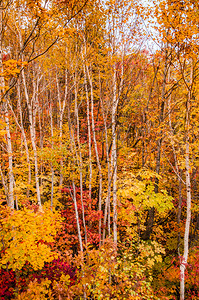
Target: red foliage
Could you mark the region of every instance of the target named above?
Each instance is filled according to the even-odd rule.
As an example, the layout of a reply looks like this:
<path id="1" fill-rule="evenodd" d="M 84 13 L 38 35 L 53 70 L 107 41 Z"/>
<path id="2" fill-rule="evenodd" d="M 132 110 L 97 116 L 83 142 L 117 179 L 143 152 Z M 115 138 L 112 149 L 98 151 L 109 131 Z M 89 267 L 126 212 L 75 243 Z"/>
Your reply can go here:
<path id="1" fill-rule="evenodd" d="M 57 238 L 57 245 L 60 250 L 73 248 L 75 252 L 79 247 L 78 237 L 77 232 L 77 226 L 75 214 L 75 209 L 73 199 L 72 200 L 73 191 L 71 187 L 66 188 L 62 188 L 61 192 L 63 193 L 62 203 L 65 205 L 65 209 L 61 212 L 64 219 L 62 226 L 62 230 L 58 233 Z M 98 227 L 99 219 L 102 218 L 102 212 L 96 211 L 97 201 L 96 199 L 89 199 L 88 191 L 83 191 L 83 197 L 84 211 L 87 233 L 87 242 L 91 244 L 98 245 L 100 237 L 98 231 Z M 85 237 L 82 218 L 82 206 L 81 202 L 80 189 L 76 187 L 76 197 L 79 216 L 79 220 L 81 229 L 82 237 L 85 242 Z"/>
<path id="2" fill-rule="evenodd" d="M 15 272 L 14 272 L 11 270 L 8 271 L 4 269 L 0 269 L 0 299 L 3 300 L 10 299 L 12 298 L 15 287 Z"/>
<path id="3" fill-rule="evenodd" d="M 64 275 L 68 275 L 70 276 L 71 284 L 72 285 L 75 283 L 76 279 L 75 269 L 70 266 L 70 265 L 63 260 L 59 259 L 55 260 L 54 260 L 50 263 L 46 263 L 44 267 L 40 272 L 34 273 L 28 278 L 32 281 L 34 281 L 35 278 L 40 284 L 41 280 L 41 279 L 48 278 L 52 283 L 55 281 L 59 281 L 61 276 Z"/>
<path id="4" fill-rule="evenodd" d="M 59 259 L 53 261 L 50 263 L 46 263 L 43 269 L 39 271 L 35 272 L 30 264 L 26 263 L 22 270 L 15 272 L 11 270 L 7 271 L 4 269 L 0 269 L 0 300 L 6 300 L 14 298 L 14 293 L 16 290 L 16 286 L 20 293 L 25 291 L 27 288 L 29 283 L 35 279 L 40 283 L 42 279 L 48 278 L 52 283 L 55 281 L 59 281 L 62 274 L 70 276 L 70 285 L 74 284 L 76 280 L 76 274 L 75 269 L 63 260 Z"/>
<path id="5" fill-rule="evenodd" d="M 2 60 L 3 62 L 9 60 L 10 58 L 10 54 L 3 54 Z"/>
<path id="6" fill-rule="evenodd" d="M 186 280 L 188 287 L 188 295 L 190 295 L 186 298 L 190 300 L 195 299 L 199 299 L 199 247 L 194 247 L 191 251 L 189 257 L 189 259 L 186 271 Z"/>

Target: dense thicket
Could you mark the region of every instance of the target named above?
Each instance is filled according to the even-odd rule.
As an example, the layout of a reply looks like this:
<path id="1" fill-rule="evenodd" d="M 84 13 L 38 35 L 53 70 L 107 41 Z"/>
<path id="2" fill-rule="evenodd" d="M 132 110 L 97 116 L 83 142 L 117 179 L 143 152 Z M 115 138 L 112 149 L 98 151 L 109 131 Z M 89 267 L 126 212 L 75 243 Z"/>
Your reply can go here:
<path id="1" fill-rule="evenodd" d="M 198 203 L 198 118 L 199 99 L 198 64 L 198 36 L 199 6 L 196 1 L 157 1 L 151 8 L 142 6 L 138 1 L 114 0 L 50 1 L 0 0 L 0 77 L 1 81 L 0 156 L 1 193 L 0 220 L 1 237 L 0 246 L 0 299 L 181 299 L 199 299 L 199 269 L 198 262 L 199 254 L 198 234 L 199 226 Z"/>

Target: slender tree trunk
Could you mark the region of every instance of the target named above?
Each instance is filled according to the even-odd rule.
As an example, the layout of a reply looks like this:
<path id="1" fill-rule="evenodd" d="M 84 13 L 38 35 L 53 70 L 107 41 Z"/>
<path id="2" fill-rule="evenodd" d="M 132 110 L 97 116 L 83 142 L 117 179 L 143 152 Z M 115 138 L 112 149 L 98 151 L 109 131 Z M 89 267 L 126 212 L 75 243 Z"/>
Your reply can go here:
<path id="1" fill-rule="evenodd" d="M 10 126 L 8 110 L 8 105 L 6 100 L 4 108 L 6 126 L 7 138 L 7 145 L 8 161 L 9 165 L 8 169 L 9 183 L 8 202 L 8 204 L 13 210 L 14 208 L 14 197 L 13 193 L 14 187 L 14 183 L 13 166 L 13 161 L 12 144 L 11 139 Z"/>
<path id="2" fill-rule="evenodd" d="M 119 101 L 122 91 L 123 86 L 124 66 L 124 43 L 122 46 L 122 54 L 121 73 L 121 77 L 120 79 L 118 93 L 117 92 L 117 74 L 116 65 L 114 65 L 113 72 L 113 88 L 112 109 L 111 113 L 112 129 L 112 146 L 111 159 L 112 179 L 112 184 L 113 204 L 113 240 L 116 246 L 117 246 L 117 144 L 116 123 L 116 118 L 118 105 Z"/>
<path id="3" fill-rule="evenodd" d="M 41 200 L 40 190 L 39 181 L 38 166 L 38 162 L 37 153 L 35 128 L 36 124 L 35 125 L 36 111 L 36 105 L 35 101 L 36 93 L 35 78 L 33 78 L 33 92 L 32 99 L 30 100 L 27 87 L 26 81 L 25 74 L 24 70 L 22 70 L 22 76 L 24 88 L 25 97 L 28 109 L 29 114 L 30 130 L 30 134 L 33 151 L 34 155 L 35 173 L 35 178 L 37 197 L 37 201 L 40 208 L 42 207 Z"/>
<path id="4" fill-rule="evenodd" d="M 0 172 L 2 184 L 3 185 L 6 198 L 6 201 L 8 205 L 8 188 L 7 183 L 5 179 L 4 175 L 2 171 L 1 164 L 0 165 Z"/>
<path id="5" fill-rule="evenodd" d="M 185 298 L 185 271 L 188 259 L 189 247 L 189 235 L 191 219 L 191 185 L 190 174 L 191 170 L 190 163 L 190 156 L 189 141 L 190 114 L 190 109 L 192 93 L 193 77 L 193 63 L 192 61 L 190 79 L 190 84 L 188 92 L 188 96 L 186 108 L 186 120 L 185 129 L 186 127 L 185 145 L 186 149 L 185 154 L 185 166 L 186 184 L 187 204 L 186 221 L 185 225 L 184 242 L 184 251 L 183 255 L 180 260 L 180 300 L 184 300 Z"/>
<path id="6" fill-rule="evenodd" d="M 13 108 L 11 104 L 9 102 L 8 104 L 13 116 L 15 120 L 16 125 L 17 125 L 21 132 L 24 145 L 26 153 L 26 157 L 28 168 L 28 182 L 27 193 L 27 197 L 29 197 L 29 189 L 31 182 L 31 169 L 29 151 L 26 136 L 25 130 L 24 129 L 22 112 L 22 108 L 21 103 L 22 103 L 21 98 L 20 84 L 18 81 L 17 87 L 18 105 L 18 109 L 19 113 L 20 121 L 18 121 L 17 117 Z"/>
<path id="7" fill-rule="evenodd" d="M 50 120 L 51 136 L 51 147 L 53 153 L 54 151 L 54 144 L 53 137 L 54 139 L 53 123 L 53 117 L 52 106 L 50 103 L 49 112 L 50 116 Z M 54 170 L 52 160 L 51 162 L 51 190 L 51 211 L 53 207 L 54 188 Z"/>
<path id="8" fill-rule="evenodd" d="M 40 104 L 38 99 L 39 91 L 39 81 L 41 80 L 38 80 L 36 86 L 36 102 L 38 117 L 39 135 L 39 147 L 41 151 L 43 148 L 43 130 L 43 119 L 42 121 L 43 108 L 41 102 Z M 40 187 L 42 187 L 43 183 L 43 176 L 44 168 L 43 159 L 41 156 L 40 161 L 40 175 L 41 173 L 40 180 Z"/>
<path id="9" fill-rule="evenodd" d="M 13 193 L 14 187 L 13 163 L 12 143 L 11 139 L 10 126 L 9 114 L 8 107 L 7 99 L 4 99 L 2 106 L 4 114 L 4 117 L 6 125 L 7 144 L 8 162 L 8 175 L 9 179 L 8 192 L 8 206 L 10 206 L 13 210 L 14 208 L 14 197 Z M 3 57 L 3 36 L 2 38 L 3 30 L 3 1 L 0 1 L 0 71 L 3 75 L 3 65 L 2 61 Z M 3 76 L 0 76 L 1 97 L 2 99 L 2 94 L 4 94 L 5 88 L 5 81 Z"/>
<path id="10" fill-rule="evenodd" d="M 180 261 L 180 300 L 184 300 L 185 298 L 185 271 L 187 263 L 188 258 L 189 246 L 189 236 L 191 217 L 191 190 L 190 175 L 190 171 L 189 152 L 189 141 L 187 136 L 186 145 L 186 154 L 185 158 L 186 176 L 186 183 L 187 203 L 187 211 L 185 227 L 184 240 L 184 253 Z"/>
<path id="11" fill-rule="evenodd" d="M 104 123 L 105 137 L 105 141 L 106 155 L 108 172 L 107 176 L 108 184 L 107 191 L 107 195 L 105 203 L 104 213 L 103 228 L 103 236 L 102 238 L 103 242 L 104 242 L 106 234 L 106 229 L 107 217 L 108 219 L 108 237 L 110 237 L 111 230 L 110 225 L 110 206 L 111 188 L 111 171 L 110 167 L 109 150 L 108 140 L 107 125 L 107 116 L 105 116 L 104 106 L 101 94 L 102 94 L 101 89 L 100 75 L 99 73 L 99 77 L 100 95 L 100 101 L 102 112 L 103 119 Z"/>
<path id="12" fill-rule="evenodd" d="M 31 168 L 29 152 L 26 136 L 23 124 L 22 108 L 21 93 L 20 88 L 20 84 L 19 82 L 17 86 L 18 98 L 18 105 L 20 117 L 20 122 L 19 126 L 22 133 L 22 135 L 24 143 L 26 153 L 26 157 L 28 168 L 28 184 L 27 193 L 27 197 L 29 197 L 29 189 L 31 182 Z"/>
<path id="13" fill-rule="evenodd" d="M 65 78 L 65 89 L 64 98 L 62 102 L 61 100 L 60 87 L 59 85 L 58 72 L 56 72 L 57 93 L 58 100 L 59 106 L 59 129 L 60 147 L 62 153 L 62 144 L 63 126 L 63 118 L 66 104 L 66 100 L 68 91 L 68 80 L 67 75 L 68 77 L 67 71 L 66 69 Z M 63 156 L 61 153 L 60 168 L 60 180 L 59 185 L 62 186 L 63 182 Z"/>
<path id="14" fill-rule="evenodd" d="M 80 225 L 78 209 L 77 205 L 76 190 L 75 184 L 74 182 L 74 178 L 72 178 L 72 183 L 73 193 L 71 193 L 71 196 L 73 200 L 75 209 L 75 214 L 77 226 L 78 237 L 80 248 L 80 253 L 82 261 L 82 267 L 81 265 L 82 273 L 82 278 L 84 278 L 84 269 L 83 264 L 84 264 L 83 260 L 84 258 L 84 254 L 82 238 Z M 75 165 L 75 159 L 73 154 L 75 151 L 77 163 L 78 161 L 78 160 L 75 142 L 74 135 L 73 137 L 72 130 L 71 121 L 70 114 L 71 116 L 70 108 L 70 104 L 68 101 L 68 122 L 70 138 L 70 149 L 73 156 L 73 162 Z M 86 300 L 86 287 L 84 283 L 83 285 L 83 296 L 84 300 Z M 86 228 L 85 224 L 85 220 L 84 222 L 85 238 L 87 238 Z"/>
<path id="15" fill-rule="evenodd" d="M 73 194 L 72 196 L 75 208 L 75 214 L 77 226 L 78 236 L 80 248 L 81 253 L 83 253 L 83 244 L 82 240 L 81 231 L 79 219 L 79 217 L 77 205 L 76 193 L 76 189 L 75 185 L 74 180 L 72 180 Z"/>
<path id="16" fill-rule="evenodd" d="M 113 203 L 113 240 L 116 245 L 117 245 L 117 156 L 116 137 L 116 116 L 118 103 L 117 94 L 117 93 L 116 70 L 114 66 L 113 88 L 113 94 L 112 113 L 112 149 L 111 160 L 113 183 L 112 183 Z"/>
<path id="17" fill-rule="evenodd" d="M 87 232 L 85 219 L 85 215 L 83 199 L 83 169 L 82 156 L 81 149 L 80 136 L 80 132 L 79 115 L 77 99 L 78 95 L 77 80 L 77 75 L 75 70 L 75 111 L 77 126 L 77 136 L 78 152 L 79 156 L 78 161 L 79 166 L 80 182 L 80 194 L 82 210 L 82 219 L 84 228 L 85 240 L 86 245 L 87 243 Z"/>
<path id="18" fill-rule="evenodd" d="M 76 193 L 76 189 L 73 177 L 72 179 L 72 183 L 73 193 L 71 194 L 74 204 L 75 210 L 75 214 L 77 226 L 78 236 L 79 244 L 81 253 L 83 258 L 83 244 L 82 240 L 80 224 L 79 220 L 79 216 L 77 204 Z M 73 162 L 75 165 L 75 159 L 73 154 L 74 152 L 74 140 L 72 132 L 70 117 L 70 103 L 68 103 L 68 123 L 69 127 L 70 143 L 70 149 L 73 156 Z"/>
<path id="19" fill-rule="evenodd" d="M 83 65 L 84 75 L 84 85 L 86 93 L 86 97 L 87 113 L 87 118 L 88 134 L 88 138 L 89 156 L 89 197 L 91 200 L 92 194 L 92 153 L 91 136 L 91 132 L 90 115 L 90 110 L 89 97 L 87 84 L 86 69 L 85 65 Z"/>
<path id="20" fill-rule="evenodd" d="M 95 151 L 97 163 L 99 174 L 99 203 L 98 208 L 101 213 L 102 210 L 102 173 L 100 160 L 97 146 L 97 142 L 96 138 L 95 129 L 94 110 L 94 105 L 93 86 L 92 71 L 91 69 L 90 71 L 88 66 L 86 66 L 87 74 L 89 81 L 90 85 L 91 101 L 91 111 L 92 127 L 93 139 Z M 99 229 L 100 243 L 99 243 L 101 246 L 101 217 L 99 220 Z"/>

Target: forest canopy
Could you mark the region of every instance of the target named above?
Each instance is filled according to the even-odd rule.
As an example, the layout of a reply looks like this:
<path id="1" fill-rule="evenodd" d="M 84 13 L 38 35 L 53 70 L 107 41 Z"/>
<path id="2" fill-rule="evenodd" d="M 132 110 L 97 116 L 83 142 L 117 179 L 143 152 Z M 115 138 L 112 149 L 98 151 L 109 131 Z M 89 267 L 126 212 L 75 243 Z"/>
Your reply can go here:
<path id="1" fill-rule="evenodd" d="M 1 300 L 58 299 L 128 299 L 139 300 L 160 299 L 199 300 L 199 208 L 198 204 L 199 162 L 198 126 L 199 116 L 199 3 L 195 0 L 174 1 L 168 0 L 146 1 L 118 0 L 0 0 L 0 221 L 0 296 Z"/>

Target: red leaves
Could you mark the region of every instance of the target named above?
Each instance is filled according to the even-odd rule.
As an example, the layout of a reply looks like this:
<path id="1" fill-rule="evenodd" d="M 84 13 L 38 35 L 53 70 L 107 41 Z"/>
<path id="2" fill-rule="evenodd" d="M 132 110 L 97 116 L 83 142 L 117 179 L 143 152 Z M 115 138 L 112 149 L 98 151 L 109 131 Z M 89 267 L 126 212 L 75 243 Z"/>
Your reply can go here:
<path id="1" fill-rule="evenodd" d="M 0 269 L 0 299 L 3 300 L 10 299 L 12 298 L 15 286 L 15 273 L 11 270 L 8 271 L 3 269 Z"/>
<path id="2" fill-rule="evenodd" d="M 3 62 L 9 60 L 10 58 L 10 54 L 3 54 L 2 60 Z"/>
<path id="3" fill-rule="evenodd" d="M 72 187 L 65 187 L 61 189 L 63 195 L 63 199 L 60 201 L 65 205 L 65 209 L 62 210 L 61 214 L 64 219 L 62 226 L 62 230 L 58 233 L 57 237 L 57 241 L 56 243 L 58 247 L 62 249 L 67 248 L 67 249 L 71 247 L 74 250 L 79 247 L 79 244 L 77 236 L 77 226 L 75 216 L 75 210 L 73 201 L 72 197 L 73 191 Z M 98 227 L 99 219 L 102 218 L 103 214 L 101 211 L 96 211 L 97 199 L 90 199 L 88 195 L 88 191 L 83 191 L 83 198 L 85 218 L 87 230 L 87 239 L 89 243 L 97 245 L 99 242 L 99 238 Z M 82 207 L 80 193 L 80 189 L 76 188 L 75 194 L 76 192 L 77 205 L 80 218 L 80 225 L 83 239 L 84 238 L 84 234 L 82 218 L 81 219 L 82 213 Z"/>

